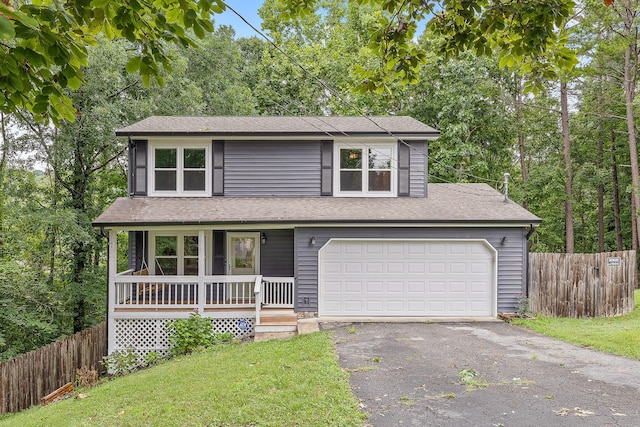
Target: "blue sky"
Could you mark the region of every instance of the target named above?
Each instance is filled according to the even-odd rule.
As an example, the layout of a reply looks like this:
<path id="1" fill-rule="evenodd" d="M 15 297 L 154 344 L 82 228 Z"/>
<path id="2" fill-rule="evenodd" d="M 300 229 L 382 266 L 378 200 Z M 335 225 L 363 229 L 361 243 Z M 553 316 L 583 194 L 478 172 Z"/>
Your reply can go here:
<path id="1" fill-rule="evenodd" d="M 249 22 L 257 28 L 261 30 L 261 20 L 258 14 L 258 10 L 264 2 L 264 0 L 226 0 L 226 4 L 231 7 L 244 17 Z M 254 31 L 235 14 L 227 9 L 224 13 L 215 15 L 214 18 L 216 26 L 223 25 L 228 25 L 234 28 L 237 37 L 248 37 L 257 35 Z M 424 21 L 418 25 L 417 35 L 420 35 L 424 29 L 426 22 Z"/>
<path id="2" fill-rule="evenodd" d="M 261 25 L 261 21 L 258 15 L 258 10 L 262 5 L 265 0 L 226 0 L 226 3 L 244 17 L 248 21 L 257 28 L 260 29 Z M 232 12 L 230 10 L 226 10 L 223 14 L 218 14 L 214 16 L 216 26 L 223 25 L 227 25 L 231 26 L 235 29 L 237 37 L 248 37 L 256 35 L 253 30 Z"/>

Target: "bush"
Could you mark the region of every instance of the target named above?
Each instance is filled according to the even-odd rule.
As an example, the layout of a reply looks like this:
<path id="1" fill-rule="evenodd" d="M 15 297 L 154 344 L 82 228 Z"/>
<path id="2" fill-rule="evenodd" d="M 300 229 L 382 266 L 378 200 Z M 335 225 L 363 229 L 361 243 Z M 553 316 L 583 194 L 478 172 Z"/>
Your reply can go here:
<path id="1" fill-rule="evenodd" d="M 233 334 L 229 333 L 216 333 L 213 328 L 213 325 L 210 319 L 202 318 L 199 313 L 195 312 L 186 319 L 178 319 L 168 322 L 166 326 L 169 337 L 170 353 L 173 356 L 187 354 L 219 344 L 226 342 L 230 342 L 233 338 Z"/>
<path id="2" fill-rule="evenodd" d="M 104 357 L 102 363 L 110 374 L 114 376 L 122 376 L 135 370 L 144 365 L 140 362 L 140 357 L 134 348 L 129 348 L 125 350 L 118 350 Z"/>

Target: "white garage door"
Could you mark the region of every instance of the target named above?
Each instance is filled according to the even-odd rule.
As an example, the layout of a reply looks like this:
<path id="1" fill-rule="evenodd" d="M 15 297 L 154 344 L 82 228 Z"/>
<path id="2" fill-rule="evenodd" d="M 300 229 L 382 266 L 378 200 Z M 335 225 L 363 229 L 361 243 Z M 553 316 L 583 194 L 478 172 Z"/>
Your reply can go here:
<path id="1" fill-rule="evenodd" d="M 415 316 L 474 317 L 495 315 L 496 287 L 495 266 L 496 250 L 485 241 L 477 240 L 450 241 L 446 240 L 331 240 L 319 251 L 319 315 L 324 316 Z"/>

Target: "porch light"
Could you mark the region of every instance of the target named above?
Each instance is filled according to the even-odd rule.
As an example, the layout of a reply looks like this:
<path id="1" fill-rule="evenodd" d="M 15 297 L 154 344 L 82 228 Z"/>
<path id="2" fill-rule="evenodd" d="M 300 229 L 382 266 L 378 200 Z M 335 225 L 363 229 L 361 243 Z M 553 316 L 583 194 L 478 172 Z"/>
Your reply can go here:
<path id="1" fill-rule="evenodd" d="M 309 241 L 311 246 L 315 245 L 316 243 L 316 236 L 311 236 Z"/>
<path id="2" fill-rule="evenodd" d="M 265 233 L 263 232 L 261 235 L 261 244 L 264 245 L 265 245 L 267 241 L 267 237 Z"/>
<path id="3" fill-rule="evenodd" d="M 509 241 L 507 236 L 503 236 L 501 239 L 501 244 L 504 245 Z"/>

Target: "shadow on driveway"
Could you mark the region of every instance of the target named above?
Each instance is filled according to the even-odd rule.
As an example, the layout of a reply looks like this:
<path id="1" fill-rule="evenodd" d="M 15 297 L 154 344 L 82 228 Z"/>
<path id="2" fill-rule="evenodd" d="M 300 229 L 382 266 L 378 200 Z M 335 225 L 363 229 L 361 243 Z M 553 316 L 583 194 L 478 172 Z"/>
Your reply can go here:
<path id="1" fill-rule="evenodd" d="M 640 426 L 640 362 L 596 352 L 542 336 L 506 323 L 321 323 L 321 329 L 333 331 L 341 367 L 350 373 L 351 386 L 373 426 L 623 426 Z"/>

